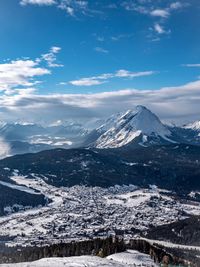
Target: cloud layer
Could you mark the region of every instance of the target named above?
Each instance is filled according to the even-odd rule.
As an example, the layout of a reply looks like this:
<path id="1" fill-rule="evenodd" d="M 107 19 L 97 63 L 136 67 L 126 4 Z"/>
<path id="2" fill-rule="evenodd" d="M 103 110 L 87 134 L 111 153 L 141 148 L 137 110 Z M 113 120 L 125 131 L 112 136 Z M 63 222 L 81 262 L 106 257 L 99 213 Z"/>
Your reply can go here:
<path id="1" fill-rule="evenodd" d="M 58 120 L 75 120 L 84 123 L 93 119 L 102 119 L 114 113 L 132 108 L 136 105 L 141 104 L 146 106 L 156 113 L 159 117 L 165 121 L 176 122 L 187 122 L 200 119 L 200 112 L 199 108 L 200 98 L 200 80 L 177 87 L 166 87 L 159 90 L 143 90 L 131 89 L 93 94 L 64 94 L 36 95 L 31 93 L 12 96 L 0 96 L 0 115 L 2 119 L 7 119 L 11 120 L 22 119 L 30 121 L 52 122 Z"/>

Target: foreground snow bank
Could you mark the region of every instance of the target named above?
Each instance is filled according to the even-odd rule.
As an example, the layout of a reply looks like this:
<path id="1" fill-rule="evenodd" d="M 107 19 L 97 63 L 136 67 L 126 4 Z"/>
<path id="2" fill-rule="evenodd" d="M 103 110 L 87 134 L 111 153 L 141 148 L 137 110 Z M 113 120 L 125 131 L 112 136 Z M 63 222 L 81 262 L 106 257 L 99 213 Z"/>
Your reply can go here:
<path id="1" fill-rule="evenodd" d="M 0 265 L 2 267 L 50 267 L 54 266 L 55 267 L 101 267 L 125 267 L 125 265 L 106 259 L 98 258 L 100 257 L 90 256 L 82 256 L 78 257 L 60 258 L 51 258 L 41 259 L 41 260 L 29 263 L 8 264 L 4 264 Z"/>
<path id="2" fill-rule="evenodd" d="M 107 259 L 112 260 L 120 263 L 124 265 L 122 266 L 132 266 L 134 263 L 135 265 L 136 266 L 154 267 L 156 267 L 157 266 L 149 256 L 149 255 L 144 254 L 137 251 L 132 250 L 128 250 L 128 251 L 111 255 L 107 257 Z"/>
<path id="3" fill-rule="evenodd" d="M 136 251 L 128 250 L 127 252 L 119 253 L 111 255 L 105 259 L 106 258 L 101 258 L 94 256 L 82 256 L 78 257 L 58 258 L 48 258 L 42 259 L 38 261 L 26 263 L 4 264 L 0 264 L 0 267 L 55 267 L 124 267 L 128 266 L 132 267 L 139 266 L 152 267 L 156 266 L 149 256 L 138 252 Z"/>

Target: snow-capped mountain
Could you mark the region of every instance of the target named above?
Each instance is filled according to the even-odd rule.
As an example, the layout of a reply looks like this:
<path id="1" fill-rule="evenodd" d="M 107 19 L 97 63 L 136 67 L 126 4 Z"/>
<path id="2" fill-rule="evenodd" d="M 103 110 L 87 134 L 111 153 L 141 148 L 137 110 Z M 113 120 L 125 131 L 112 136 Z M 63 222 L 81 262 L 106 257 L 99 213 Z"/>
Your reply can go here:
<path id="1" fill-rule="evenodd" d="M 200 121 L 196 121 L 194 122 L 186 125 L 185 124 L 183 128 L 192 130 L 200 132 Z"/>
<path id="2" fill-rule="evenodd" d="M 199 147 L 200 143 L 200 121 L 196 121 L 196 122 L 191 123 L 181 126 L 183 127 L 179 127 L 173 126 L 175 127 L 170 127 L 170 131 L 176 136 L 179 143 L 183 143 L 187 144 L 198 145 Z"/>
<path id="3" fill-rule="evenodd" d="M 171 137 L 171 131 L 160 121 L 158 117 L 145 107 L 143 106 L 138 106 L 133 110 L 128 110 L 127 112 L 118 114 L 109 118 L 102 126 L 97 129 L 97 132 L 102 133 L 98 139 L 96 140 L 95 145 L 98 148 L 114 148 L 121 147 L 130 143 L 136 140 L 140 145 L 145 146 L 150 144 L 171 143 L 175 142 Z"/>

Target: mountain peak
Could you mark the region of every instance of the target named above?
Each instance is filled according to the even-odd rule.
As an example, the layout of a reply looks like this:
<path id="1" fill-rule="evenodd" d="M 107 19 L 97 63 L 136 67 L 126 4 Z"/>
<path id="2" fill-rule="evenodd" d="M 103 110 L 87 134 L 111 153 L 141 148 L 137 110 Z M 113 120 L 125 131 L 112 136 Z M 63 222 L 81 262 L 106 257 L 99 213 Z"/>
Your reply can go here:
<path id="1" fill-rule="evenodd" d="M 138 111 L 142 111 L 146 110 L 151 111 L 149 110 L 144 106 L 142 105 L 137 105 L 136 108 Z"/>
<path id="2" fill-rule="evenodd" d="M 145 112 L 145 111 L 152 112 L 144 106 L 142 105 L 137 105 L 135 108 L 127 110 L 127 111 L 120 113 L 121 114 L 128 114 L 132 113 Z"/>
<path id="3" fill-rule="evenodd" d="M 158 117 L 150 111 L 150 110 L 143 106 L 139 105 L 135 109 L 126 111 L 126 112 L 118 114 L 114 116 L 114 115 L 109 119 L 107 121 L 100 129 L 104 129 L 106 131 L 97 139 L 96 146 L 99 148 L 103 148 L 120 147 L 129 143 L 137 137 L 142 136 L 143 140 L 147 140 L 147 137 L 153 136 L 157 138 L 158 136 L 166 140 L 170 141 L 167 137 L 171 135 L 171 133 L 166 126 L 162 124 Z"/>

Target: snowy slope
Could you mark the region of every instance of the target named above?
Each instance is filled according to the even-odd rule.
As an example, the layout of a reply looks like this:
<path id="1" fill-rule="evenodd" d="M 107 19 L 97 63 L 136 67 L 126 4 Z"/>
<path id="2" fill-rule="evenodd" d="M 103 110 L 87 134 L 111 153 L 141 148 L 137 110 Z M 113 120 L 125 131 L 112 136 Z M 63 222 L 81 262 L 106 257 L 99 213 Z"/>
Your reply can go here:
<path id="1" fill-rule="evenodd" d="M 158 117 L 145 107 L 141 106 L 137 106 L 134 110 L 128 110 L 127 112 L 118 114 L 116 116 L 112 116 L 105 124 L 101 126 L 98 130 L 103 132 L 103 129 L 105 132 L 96 140 L 96 148 L 112 148 L 121 147 L 131 142 L 138 137 L 141 137 L 141 144 L 144 145 L 150 141 L 147 139 L 155 138 L 162 139 L 168 142 L 174 142 L 170 138 L 171 134 L 170 130 L 166 126 L 162 124 Z"/>
<path id="2" fill-rule="evenodd" d="M 10 264 L 0 264 L 1 267 L 53 267 L 51 266 L 60 267 L 64 267 L 62 266 L 71 267 L 124 267 L 128 265 L 128 266 L 133 267 L 140 266 L 149 267 L 156 266 L 149 256 L 138 252 L 136 251 L 129 251 L 122 253 L 114 254 L 108 257 L 107 259 L 94 256 L 81 256 L 77 257 L 59 258 L 48 258 L 42 259 L 38 261 L 26 263 Z"/>

